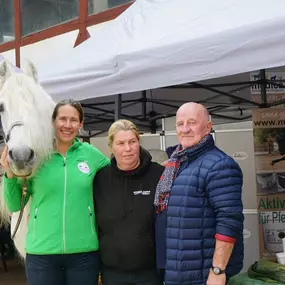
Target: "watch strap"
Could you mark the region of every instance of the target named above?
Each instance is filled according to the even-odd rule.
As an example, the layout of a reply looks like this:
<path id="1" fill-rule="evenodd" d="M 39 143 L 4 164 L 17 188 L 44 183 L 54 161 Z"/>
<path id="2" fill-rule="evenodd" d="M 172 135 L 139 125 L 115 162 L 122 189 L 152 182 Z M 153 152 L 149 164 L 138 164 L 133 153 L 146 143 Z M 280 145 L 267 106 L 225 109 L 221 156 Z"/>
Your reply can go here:
<path id="1" fill-rule="evenodd" d="M 211 268 L 214 274 L 217 275 L 225 274 L 226 272 L 225 268 L 223 271 L 221 268 L 220 268 L 216 266 L 211 265 L 213 266 Z"/>

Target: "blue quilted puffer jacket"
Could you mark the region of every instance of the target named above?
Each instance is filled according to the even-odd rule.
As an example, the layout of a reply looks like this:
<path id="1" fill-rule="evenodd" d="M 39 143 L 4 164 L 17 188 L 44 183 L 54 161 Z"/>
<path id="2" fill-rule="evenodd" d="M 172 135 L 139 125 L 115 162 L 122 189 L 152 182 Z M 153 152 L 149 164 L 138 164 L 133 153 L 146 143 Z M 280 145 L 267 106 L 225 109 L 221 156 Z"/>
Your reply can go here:
<path id="1" fill-rule="evenodd" d="M 212 136 L 210 134 L 206 140 L 197 147 L 187 151 L 187 161 L 182 164 L 171 190 L 171 194 L 166 215 L 166 272 L 165 279 L 166 285 L 175 285 L 206 284 L 213 257 L 215 246 L 215 235 L 218 234 L 235 239 L 236 241 L 232 254 L 226 269 L 226 274 L 228 278 L 240 272 L 243 266 L 243 207 L 241 199 L 242 191 L 242 173 L 240 168 L 236 162 L 215 146 Z M 157 242 L 163 238 L 158 235 Z M 158 259 L 162 259 L 161 258 L 158 251 Z"/>

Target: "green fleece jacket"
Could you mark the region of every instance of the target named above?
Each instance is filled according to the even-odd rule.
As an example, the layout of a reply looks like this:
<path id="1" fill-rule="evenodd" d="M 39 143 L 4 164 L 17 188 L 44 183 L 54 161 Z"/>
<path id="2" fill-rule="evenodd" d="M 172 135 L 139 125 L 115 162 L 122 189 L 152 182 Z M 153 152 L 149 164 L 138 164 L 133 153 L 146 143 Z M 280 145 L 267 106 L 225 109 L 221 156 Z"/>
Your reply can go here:
<path id="1" fill-rule="evenodd" d="M 30 254 L 66 254 L 95 251 L 99 249 L 97 230 L 95 219 L 93 200 L 93 178 L 98 171 L 109 163 L 109 159 L 104 156 L 98 149 L 86 143 L 82 143 L 76 139 L 73 144 L 68 150 L 65 157 L 56 152 L 41 166 L 32 178 L 28 180 L 28 191 L 27 200 L 32 197 L 30 216 L 26 241 L 26 252 Z M 16 178 L 9 179 L 4 177 L 4 197 L 9 210 L 15 212 L 20 210 L 22 185 L 20 180 Z"/>

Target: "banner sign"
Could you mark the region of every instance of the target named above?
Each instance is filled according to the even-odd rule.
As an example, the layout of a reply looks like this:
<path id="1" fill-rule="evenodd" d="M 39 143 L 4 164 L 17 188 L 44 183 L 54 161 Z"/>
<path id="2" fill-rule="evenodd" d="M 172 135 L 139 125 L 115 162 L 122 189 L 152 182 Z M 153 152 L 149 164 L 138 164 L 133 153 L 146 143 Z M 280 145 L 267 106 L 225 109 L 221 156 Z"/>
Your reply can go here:
<path id="1" fill-rule="evenodd" d="M 275 258 L 276 253 L 283 251 L 282 239 L 285 233 L 285 108 L 269 108 L 267 109 L 257 109 L 253 110 L 254 153 L 255 157 L 256 176 L 257 186 L 257 203 L 259 219 L 259 244 L 261 257 Z"/>

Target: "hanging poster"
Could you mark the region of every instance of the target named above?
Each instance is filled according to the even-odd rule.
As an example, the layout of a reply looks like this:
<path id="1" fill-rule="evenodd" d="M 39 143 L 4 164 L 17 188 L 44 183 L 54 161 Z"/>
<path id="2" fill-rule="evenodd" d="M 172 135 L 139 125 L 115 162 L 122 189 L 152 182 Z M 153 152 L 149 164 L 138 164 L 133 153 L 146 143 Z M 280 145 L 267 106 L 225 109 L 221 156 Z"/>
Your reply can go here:
<path id="1" fill-rule="evenodd" d="M 269 108 L 267 109 L 259 109 L 253 110 L 254 153 L 255 157 L 256 176 L 257 186 L 257 205 L 259 216 L 259 244 L 261 257 L 275 258 L 276 253 L 283 251 L 282 239 L 285 233 L 285 108 Z"/>
<path id="2" fill-rule="evenodd" d="M 285 83 L 284 81 L 285 77 L 285 73 L 283 72 L 272 72 L 266 71 L 265 75 L 266 79 L 270 81 L 270 83 L 266 84 L 266 88 L 267 100 L 268 103 L 271 103 L 283 100 L 285 100 Z M 261 103 L 262 102 L 261 95 L 261 85 L 259 84 L 253 84 L 250 89 L 253 102 Z M 250 73 L 250 81 L 254 81 L 262 79 L 261 78 L 260 73 L 259 71 L 255 71 Z M 284 107 L 284 104 L 278 106 L 278 108 Z"/>

